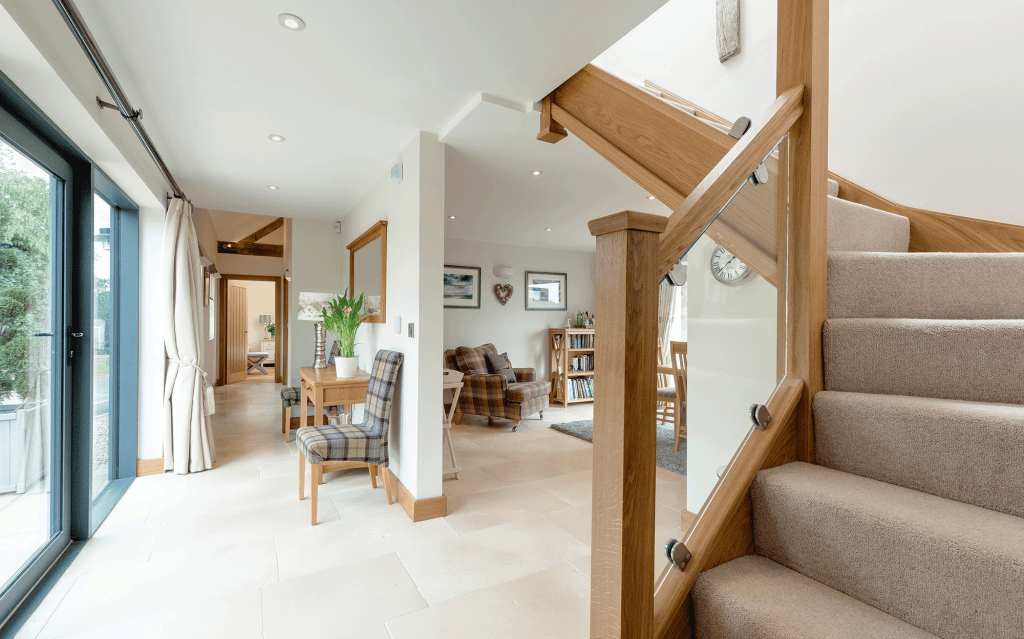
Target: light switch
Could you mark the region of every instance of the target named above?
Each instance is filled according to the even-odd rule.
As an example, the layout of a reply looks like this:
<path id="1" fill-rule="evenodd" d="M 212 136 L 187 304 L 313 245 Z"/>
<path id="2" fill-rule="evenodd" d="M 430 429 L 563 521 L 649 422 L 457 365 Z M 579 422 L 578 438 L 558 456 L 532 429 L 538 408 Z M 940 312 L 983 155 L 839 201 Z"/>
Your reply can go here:
<path id="1" fill-rule="evenodd" d="M 415 337 L 414 336 L 414 323 L 409 323 L 408 328 L 408 336 L 411 338 Z"/>
<path id="2" fill-rule="evenodd" d="M 402 320 L 401 316 L 396 316 L 395 321 L 394 330 L 395 334 L 401 335 L 402 331 Z"/>

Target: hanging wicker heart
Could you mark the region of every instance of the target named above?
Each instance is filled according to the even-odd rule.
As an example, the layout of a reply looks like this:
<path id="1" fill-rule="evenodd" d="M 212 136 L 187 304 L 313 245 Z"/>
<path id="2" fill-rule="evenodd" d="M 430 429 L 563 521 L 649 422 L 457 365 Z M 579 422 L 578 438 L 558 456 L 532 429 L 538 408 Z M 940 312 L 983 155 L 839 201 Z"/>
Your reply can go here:
<path id="1" fill-rule="evenodd" d="M 494 289 L 496 297 L 500 303 L 504 306 L 511 297 L 513 293 L 513 289 L 512 285 L 506 284 L 495 284 Z"/>

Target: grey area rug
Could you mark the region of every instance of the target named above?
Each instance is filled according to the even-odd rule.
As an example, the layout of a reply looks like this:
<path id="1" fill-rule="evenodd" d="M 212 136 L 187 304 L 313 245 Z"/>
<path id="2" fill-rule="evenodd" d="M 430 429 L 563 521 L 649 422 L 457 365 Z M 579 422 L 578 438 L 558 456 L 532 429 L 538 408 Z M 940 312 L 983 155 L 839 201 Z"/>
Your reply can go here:
<path id="1" fill-rule="evenodd" d="M 687 445 L 685 441 L 680 442 L 679 452 L 673 451 L 674 445 L 673 439 L 674 431 L 670 428 L 657 428 L 657 466 L 671 472 L 686 476 Z M 569 435 L 593 443 L 593 420 L 580 420 L 571 422 L 551 425 L 550 428 Z"/>

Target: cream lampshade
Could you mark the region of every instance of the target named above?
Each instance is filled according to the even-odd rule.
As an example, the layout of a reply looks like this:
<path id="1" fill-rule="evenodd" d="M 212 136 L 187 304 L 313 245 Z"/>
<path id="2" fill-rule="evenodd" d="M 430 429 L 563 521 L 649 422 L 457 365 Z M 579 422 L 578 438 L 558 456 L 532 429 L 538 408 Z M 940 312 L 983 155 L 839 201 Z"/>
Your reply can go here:
<path id="1" fill-rule="evenodd" d="M 299 294 L 297 319 L 315 322 L 314 327 L 315 335 L 314 368 L 326 368 L 326 331 L 321 324 L 323 308 L 338 295 L 331 293 L 319 293 L 303 292 Z"/>

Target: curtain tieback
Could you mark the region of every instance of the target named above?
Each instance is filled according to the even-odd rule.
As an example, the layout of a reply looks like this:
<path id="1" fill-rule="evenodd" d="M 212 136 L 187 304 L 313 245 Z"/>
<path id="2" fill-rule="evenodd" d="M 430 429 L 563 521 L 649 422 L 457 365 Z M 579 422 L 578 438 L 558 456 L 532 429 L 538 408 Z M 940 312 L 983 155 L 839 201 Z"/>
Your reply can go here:
<path id="1" fill-rule="evenodd" d="M 204 415 L 208 416 L 215 413 L 215 401 L 213 389 L 208 383 L 207 374 L 204 370 L 199 367 L 196 363 L 182 360 L 168 359 L 169 363 L 176 364 L 183 366 L 194 368 L 201 373 L 204 379 L 204 392 L 203 397 L 204 411 Z"/>

